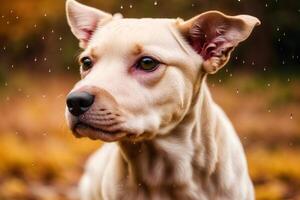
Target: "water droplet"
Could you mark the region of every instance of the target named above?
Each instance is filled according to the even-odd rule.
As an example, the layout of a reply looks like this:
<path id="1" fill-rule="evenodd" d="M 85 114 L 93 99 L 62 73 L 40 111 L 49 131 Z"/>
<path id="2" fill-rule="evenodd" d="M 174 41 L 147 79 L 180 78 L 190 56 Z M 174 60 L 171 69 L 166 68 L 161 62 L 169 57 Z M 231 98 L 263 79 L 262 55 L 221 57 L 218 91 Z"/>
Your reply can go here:
<path id="1" fill-rule="evenodd" d="M 65 95 L 61 94 L 56 97 L 59 98 L 60 98 L 64 96 Z"/>
<path id="2" fill-rule="evenodd" d="M 51 73 L 51 69 L 49 68 L 48 72 Z"/>
<path id="3" fill-rule="evenodd" d="M 265 7 L 268 7 L 268 4 L 266 2 Z"/>
<path id="4" fill-rule="evenodd" d="M 239 89 L 236 89 L 236 93 L 239 94 Z"/>
<path id="5" fill-rule="evenodd" d="M 37 58 L 35 56 L 34 61 L 35 62 L 37 62 Z"/>
<path id="6" fill-rule="evenodd" d="M 38 27 L 37 26 L 37 24 L 34 24 L 34 28 Z"/>
<path id="7" fill-rule="evenodd" d="M 47 13 L 44 13 L 44 17 L 47 17 Z"/>
<path id="8" fill-rule="evenodd" d="M 123 9 L 123 6 L 121 4 L 120 9 Z"/>
<path id="9" fill-rule="evenodd" d="M 219 83 L 223 82 L 221 81 L 223 80 L 219 79 Z"/>
<path id="10" fill-rule="evenodd" d="M 155 0 L 154 5 L 157 6 L 158 4 L 157 0 L 156 2 Z"/>
<path id="11" fill-rule="evenodd" d="M 8 83 L 6 81 L 5 84 L 4 84 L 6 88 L 8 85 Z"/>
<path id="12" fill-rule="evenodd" d="M 280 31 L 280 28 L 278 26 L 276 30 L 279 31 Z"/>
<path id="13" fill-rule="evenodd" d="M 291 121 L 293 118 L 293 114 L 291 112 L 290 117 Z"/>
<path id="14" fill-rule="evenodd" d="M 64 39 L 60 36 L 59 39 L 60 40 Z"/>
<path id="15" fill-rule="evenodd" d="M 130 8 L 134 7 L 130 4 L 129 7 Z"/>
<path id="16" fill-rule="evenodd" d="M 28 43 L 26 46 L 26 49 L 30 48 L 29 47 Z"/>
<path id="17" fill-rule="evenodd" d="M 272 85 L 269 83 L 266 85 L 269 87 Z"/>
<path id="18" fill-rule="evenodd" d="M 287 82 L 290 82 L 290 78 L 289 79 L 288 77 Z"/>
<path id="19" fill-rule="evenodd" d="M 271 109 L 268 109 L 268 112 L 271 113 Z"/>

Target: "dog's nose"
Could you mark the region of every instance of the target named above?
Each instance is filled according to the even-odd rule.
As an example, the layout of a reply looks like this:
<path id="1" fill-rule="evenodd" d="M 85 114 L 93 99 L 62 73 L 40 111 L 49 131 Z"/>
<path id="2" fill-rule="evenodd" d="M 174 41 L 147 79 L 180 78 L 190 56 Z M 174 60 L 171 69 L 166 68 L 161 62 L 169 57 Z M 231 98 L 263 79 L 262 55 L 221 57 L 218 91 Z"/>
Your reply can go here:
<path id="1" fill-rule="evenodd" d="M 68 109 L 71 114 L 75 116 L 78 116 L 84 113 L 90 108 L 94 101 L 94 96 L 86 92 L 74 92 L 70 94 L 69 94 L 66 101 Z"/>

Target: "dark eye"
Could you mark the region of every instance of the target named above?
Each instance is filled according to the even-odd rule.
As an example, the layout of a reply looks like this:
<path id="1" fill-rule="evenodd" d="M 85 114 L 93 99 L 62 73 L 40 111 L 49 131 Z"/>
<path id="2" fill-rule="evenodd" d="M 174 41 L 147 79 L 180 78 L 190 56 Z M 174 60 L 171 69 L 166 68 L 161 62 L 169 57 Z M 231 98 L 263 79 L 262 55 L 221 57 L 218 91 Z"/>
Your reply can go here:
<path id="1" fill-rule="evenodd" d="M 88 57 L 83 57 L 80 61 L 82 65 L 82 69 L 85 71 L 90 69 L 93 65 L 93 64 L 92 60 Z"/>
<path id="2" fill-rule="evenodd" d="M 137 63 L 136 67 L 139 69 L 149 72 L 156 70 L 160 63 L 156 60 L 150 57 L 142 57 Z"/>

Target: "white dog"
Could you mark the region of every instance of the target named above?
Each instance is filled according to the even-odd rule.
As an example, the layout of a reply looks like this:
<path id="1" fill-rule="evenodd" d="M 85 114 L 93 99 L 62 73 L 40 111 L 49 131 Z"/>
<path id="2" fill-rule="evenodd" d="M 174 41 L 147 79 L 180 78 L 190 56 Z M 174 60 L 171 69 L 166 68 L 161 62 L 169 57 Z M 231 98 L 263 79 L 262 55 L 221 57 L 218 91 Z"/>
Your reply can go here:
<path id="1" fill-rule="evenodd" d="M 73 0 L 67 0 L 67 19 L 73 33 L 78 39 L 83 50 L 79 59 L 81 66 L 81 79 L 67 97 L 67 108 L 66 115 L 69 126 L 76 136 L 102 140 L 108 142 L 90 158 L 80 184 L 81 200 L 161 200 L 254 200 L 253 186 L 249 177 L 243 148 L 230 121 L 212 99 L 206 83 L 206 74 L 213 74 L 226 64 L 234 48 L 249 36 L 253 28 L 260 23 L 258 19 L 249 15 L 228 16 L 216 11 L 205 12 L 187 21 L 180 19 L 127 19 L 118 14 L 114 15 L 80 4 Z"/>

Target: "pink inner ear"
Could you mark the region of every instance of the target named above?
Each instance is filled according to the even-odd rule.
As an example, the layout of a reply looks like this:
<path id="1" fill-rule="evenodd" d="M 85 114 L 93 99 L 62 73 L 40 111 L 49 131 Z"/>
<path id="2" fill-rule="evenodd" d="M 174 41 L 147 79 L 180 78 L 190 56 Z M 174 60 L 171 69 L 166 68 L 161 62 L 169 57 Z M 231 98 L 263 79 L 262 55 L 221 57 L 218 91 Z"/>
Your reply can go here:
<path id="1" fill-rule="evenodd" d="M 101 19 L 100 18 L 99 14 L 88 10 L 83 13 L 73 13 L 70 18 L 71 25 L 73 32 L 75 35 L 81 42 L 86 43 L 89 41 L 96 30 L 99 23 Z"/>
<path id="2" fill-rule="evenodd" d="M 84 28 L 80 30 L 82 31 L 82 37 L 80 39 L 84 42 L 88 42 L 92 36 L 94 32 L 95 31 L 90 29 Z"/>
<path id="3" fill-rule="evenodd" d="M 194 49 L 202 56 L 204 60 L 206 60 L 212 57 L 220 57 L 227 54 L 231 51 L 234 46 L 232 42 L 229 41 L 226 37 L 226 31 L 224 27 L 220 27 L 215 29 L 216 30 L 207 30 L 205 33 L 200 26 L 196 26 L 192 32 L 191 35 L 191 44 Z"/>

